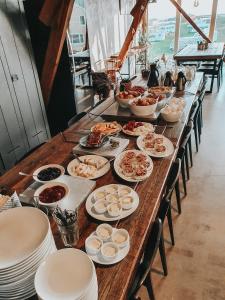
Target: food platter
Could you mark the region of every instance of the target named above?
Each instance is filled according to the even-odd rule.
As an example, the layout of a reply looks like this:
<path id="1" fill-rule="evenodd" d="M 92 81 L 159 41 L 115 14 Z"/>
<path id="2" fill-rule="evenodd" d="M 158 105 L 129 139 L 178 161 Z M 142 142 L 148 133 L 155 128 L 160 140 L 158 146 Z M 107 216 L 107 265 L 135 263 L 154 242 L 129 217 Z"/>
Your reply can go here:
<path id="1" fill-rule="evenodd" d="M 105 135 L 114 135 L 120 132 L 122 128 L 121 125 L 114 121 L 115 122 L 101 122 L 96 124 L 92 127 L 91 128 L 91 132 L 100 132 Z"/>
<path id="2" fill-rule="evenodd" d="M 74 177 L 84 178 L 89 179 L 94 179 L 98 178 L 102 176 L 108 172 L 110 168 L 110 164 L 109 164 L 107 159 L 101 156 L 95 155 L 86 155 L 84 156 L 80 156 L 79 159 L 85 163 L 81 164 L 78 159 L 75 159 L 70 162 L 67 167 L 68 174 Z"/>
<path id="3" fill-rule="evenodd" d="M 134 136 L 139 136 L 143 134 L 146 134 L 150 132 L 154 132 L 154 126 L 150 123 L 144 122 L 140 122 L 130 121 L 122 127 L 122 131 L 127 135 Z"/>
<path id="4" fill-rule="evenodd" d="M 103 221 L 107 221 L 105 222 L 119 220 L 127 217 L 133 213 L 137 208 L 139 204 L 139 197 L 137 193 L 132 189 L 129 187 L 124 186 L 126 185 L 116 184 L 111 184 L 109 185 L 103 186 L 97 189 L 89 195 L 86 201 L 86 209 L 89 215 L 98 220 Z M 109 197 L 111 197 L 107 195 L 115 195 L 116 198 L 118 196 L 118 200 L 119 202 L 123 197 L 124 196 L 119 196 L 120 191 L 126 188 L 130 190 L 129 196 L 132 197 L 133 201 L 132 207 L 129 209 L 122 209 L 120 215 L 116 216 L 110 216 L 107 210 L 103 213 L 98 213 L 95 208 L 96 206 L 95 207 L 96 202 L 102 199 L 102 201 L 107 201 L 106 206 L 109 202 Z M 112 191 L 110 192 L 114 187 L 118 189 L 118 195 L 117 194 L 117 193 Z M 97 198 L 96 194 L 97 195 L 102 194 L 100 193 L 104 193 L 104 196 L 101 198 Z"/>
<path id="5" fill-rule="evenodd" d="M 142 181 L 149 177 L 151 174 L 153 170 L 153 163 L 151 159 L 145 152 L 138 150 L 128 150 L 123 152 L 118 155 L 114 162 L 114 169 L 118 176 L 127 181 L 132 182 L 137 182 Z"/>
<path id="6" fill-rule="evenodd" d="M 138 148 L 148 154 L 149 156 L 157 158 L 162 158 L 170 156 L 174 151 L 174 147 L 172 143 L 169 139 L 164 136 L 160 134 L 156 134 L 152 133 L 154 134 L 150 134 L 143 136 L 139 136 L 137 140 L 137 144 Z"/>
<path id="7" fill-rule="evenodd" d="M 81 139 L 79 141 L 79 145 L 82 147 L 87 148 L 91 148 L 91 149 L 95 148 L 99 148 L 106 144 L 109 140 L 108 136 L 106 136 L 102 137 L 101 141 L 99 142 L 101 143 L 93 144 L 88 143 L 88 140 L 89 136 L 87 135 L 88 136 L 81 137 Z"/>

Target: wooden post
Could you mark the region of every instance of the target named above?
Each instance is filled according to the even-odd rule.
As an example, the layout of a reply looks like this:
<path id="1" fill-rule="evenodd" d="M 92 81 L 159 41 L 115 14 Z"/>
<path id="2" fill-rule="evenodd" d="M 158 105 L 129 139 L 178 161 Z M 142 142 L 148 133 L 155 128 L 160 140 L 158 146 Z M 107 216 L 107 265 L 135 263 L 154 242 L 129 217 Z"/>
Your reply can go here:
<path id="1" fill-rule="evenodd" d="M 176 22 L 175 33 L 174 48 L 174 54 L 177 53 L 177 52 L 179 48 L 179 43 L 180 31 L 181 15 L 179 11 L 177 9 L 176 12 Z M 183 0 L 177 0 L 178 4 L 181 5 L 182 1 Z"/>
<path id="2" fill-rule="evenodd" d="M 183 9 L 178 3 L 176 0 L 170 0 L 171 2 L 176 8 L 190 24 L 202 37 L 205 40 L 210 43 L 211 43 L 211 41 L 197 25 Z"/>
<path id="3" fill-rule="evenodd" d="M 51 29 L 50 36 L 46 53 L 43 67 L 41 77 L 41 84 L 44 101 L 46 106 L 47 106 L 50 98 L 51 92 L 59 62 L 61 55 L 62 49 L 65 41 L 67 28 L 68 28 L 70 19 L 72 12 L 74 0 L 60 0 L 54 1 L 50 0 L 46 0 L 44 4 L 41 12 L 39 18 L 46 24 L 51 25 Z"/>
<path id="4" fill-rule="evenodd" d="M 210 24 L 209 37 L 213 42 L 213 40 L 214 34 L 216 21 L 217 11 L 218 4 L 218 0 L 213 0 L 212 11 Z"/>
<path id="5" fill-rule="evenodd" d="M 147 8 L 148 2 L 148 0 L 138 0 L 131 12 L 131 15 L 134 17 L 131 25 L 124 42 L 119 54 L 118 58 L 120 61 L 120 69 L 126 57 L 130 46 L 133 40 L 134 36 L 135 35 L 139 25 L 145 12 Z"/>

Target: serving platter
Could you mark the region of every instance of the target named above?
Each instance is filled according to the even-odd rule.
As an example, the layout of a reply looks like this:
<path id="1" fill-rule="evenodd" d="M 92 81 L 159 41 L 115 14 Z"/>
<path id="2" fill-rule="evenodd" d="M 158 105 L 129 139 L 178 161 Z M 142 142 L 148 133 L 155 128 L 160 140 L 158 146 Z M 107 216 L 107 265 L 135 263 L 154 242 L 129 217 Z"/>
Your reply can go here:
<path id="1" fill-rule="evenodd" d="M 110 216 L 108 212 L 103 213 L 101 214 L 96 212 L 94 206 L 95 202 L 96 202 L 94 198 L 95 193 L 102 191 L 105 191 L 107 187 L 113 186 L 122 187 L 126 187 L 125 185 L 117 184 L 109 184 L 111 185 L 103 186 L 97 189 L 89 195 L 86 201 L 86 209 L 89 215 L 98 220 L 103 221 L 107 221 L 105 222 L 111 221 L 115 221 L 126 218 L 127 217 L 133 213 L 137 208 L 139 204 L 139 197 L 137 193 L 132 189 L 129 186 L 129 188 L 131 191 L 130 196 L 132 196 L 134 201 L 133 200 L 133 205 L 131 209 L 127 209 L 125 210 L 123 209 L 120 215 L 115 217 Z"/>
<path id="2" fill-rule="evenodd" d="M 154 138 L 162 138 L 163 140 L 163 141 L 162 145 L 166 148 L 164 152 L 158 152 L 153 148 L 154 149 L 146 148 L 145 145 L 145 141 L 144 143 L 145 136 L 139 136 L 137 139 L 137 144 L 138 148 L 148 154 L 149 156 L 157 158 L 164 158 L 170 156 L 174 151 L 174 147 L 172 142 L 167 138 L 163 135 L 159 134 L 154 134 Z"/>
<path id="3" fill-rule="evenodd" d="M 100 132 L 105 135 L 114 135 L 120 132 L 122 128 L 121 125 L 114 121 L 115 122 L 100 122 L 91 127 L 91 132 Z"/>
<path id="4" fill-rule="evenodd" d="M 83 178 L 90 179 L 96 179 L 103 176 L 104 175 L 110 170 L 110 163 L 106 163 L 109 161 L 107 159 L 101 156 L 95 155 L 83 155 L 85 156 L 81 156 L 78 158 L 82 161 L 85 161 L 85 159 L 90 159 L 97 162 L 100 162 L 103 166 L 98 169 L 97 167 L 93 174 L 93 175 L 80 176 L 75 173 L 74 168 L 76 168 L 80 163 L 77 158 L 73 160 L 68 164 L 67 169 L 68 173 L 73 177 Z M 92 167 L 91 165 L 88 166 Z"/>
<path id="5" fill-rule="evenodd" d="M 110 265 L 115 264 L 119 262 L 125 258 L 129 252 L 130 248 L 130 243 L 124 247 L 119 249 L 118 255 L 113 259 L 109 261 L 104 260 L 104 259 L 101 254 L 101 252 L 100 252 L 96 254 L 89 254 L 88 252 L 88 256 L 95 262 L 102 265 Z M 96 236 L 97 238 L 96 232 L 94 232 L 89 236 Z M 116 228 L 113 228 L 113 234 L 116 230 Z M 87 253 L 87 248 L 86 251 Z"/>
<path id="6" fill-rule="evenodd" d="M 129 182 L 137 182 L 142 181 L 148 178 L 151 174 L 153 170 L 153 162 L 151 158 L 145 152 L 138 150 L 128 150 L 123 152 L 118 155 L 114 162 L 114 169 L 118 176 L 125 180 Z M 146 169 L 147 171 L 145 175 L 141 176 L 132 175 L 130 176 L 125 175 L 120 165 L 122 160 L 125 156 L 126 154 L 133 152 L 136 156 L 139 155 L 145 156 L 146 162 L 147 162 L 149 166 Z M 140 166 L 140 163 L 139 164 Z"/>
<path id="7" fill-rule="evenodd" d="M 99 148 L 106 144 L 109 140 L 108 136 L 104 136 L 99 144 L 95 145 L 90 145 L 88 142 L 88 134 L 87 136 L 81 137 L 79 141 L 79 144 L 81 147 L 93 149 L 94 148 Z"/>
<path id="8" fill-rule="evenodd" d="M 130 121 L 130 122 L 126 124 L 122 127 L 122 131 L 127 135 L 132 136 L 139 136 L 143 134 L 147 134 L 149 132 L 154 132 L 155 128 L 154 127 L 151 123 L 143 122 L 142 122 Z M 137 124 L 138 126 L 138 123 L 143 125 L 141 125 L 137 127 L 132 130 L 126 129 L 126 126 L 130 124 L 129 123 L 131 124 L 131 122 L 133 122 Z"/>

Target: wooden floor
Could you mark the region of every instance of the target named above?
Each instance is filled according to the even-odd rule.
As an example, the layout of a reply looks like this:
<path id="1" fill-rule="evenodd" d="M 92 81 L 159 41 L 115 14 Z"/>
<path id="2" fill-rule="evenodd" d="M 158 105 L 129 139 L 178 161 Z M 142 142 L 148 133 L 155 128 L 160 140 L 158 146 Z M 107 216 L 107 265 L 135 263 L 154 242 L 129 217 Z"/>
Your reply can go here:
<path id="1" fill-rule="evenodd" d="M 168 263 L 168 269 L 169 273 L 167 277 L 163 277 L 157 273 L 152 273 L 153 283 L 157 300 L 225 300 L 225 79 L 219 93 L 215 91 L 211 96 L 206 96 L 204 104 L 204 125 L 201 144 L 199 152 L 194 154 L 194 166 L 191 170 L 191 179 L 188 183 L 188 195 L 182 202 L 182 213 L 179 217 L 176 212 L 173 213 L 175 237 L 175 246 L 173 247 L 166 243 L 166 248 Z M 157 257 L 153 267 L 160 270 L 159 258 Z M 141 292 L 141 299 L 148 299 L 146 292 L 143 288 Z M 166 225 L 165 227 L 165 238 L 169 237 Z"/>

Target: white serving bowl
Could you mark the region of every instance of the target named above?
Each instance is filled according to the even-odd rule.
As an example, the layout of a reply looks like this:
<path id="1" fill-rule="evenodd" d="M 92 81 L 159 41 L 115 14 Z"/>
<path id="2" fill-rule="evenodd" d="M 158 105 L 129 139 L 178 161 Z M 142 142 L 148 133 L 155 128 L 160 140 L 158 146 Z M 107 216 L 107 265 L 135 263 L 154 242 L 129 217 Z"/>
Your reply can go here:
<path id="1" fill-rule="evenodd" d="M 119 202 L 117 203 L 112 203 L 107 206 L 107 210 L 110 216 L 112 217 L 116 217 L 121 215 L 122 211 L 122 206 Z"/>
<path id="2" fill-rule="evenodd" d="M 180 119 L 183 113 L 183 111 L 181 110 L 166 112 L 165 109 L 162 109 L 161 111 L 161 115 L 164 120 L 168 122 L 178 122 Z"/>
<path id="3" fill-rule="evenodd" d="M 99 200 L 95 202 L 94 207 L 95 211 L 100 214 L 102 214 L 106 212 L 107 210 L 107 204 L 105 200 Z"/>
<path id="4" fill-rule="evenodd" d="M 129 98 L 125 99 L 124 98 L 120 98 L 119 95 L 116 95 L 115 98 L 117 102 L 118 102 L 121 107 L 125 108 L 129 107 L 129 101 L 137 99 L 138 97 Z"/>
<path id="5" fill-rule="evenodd" d="M 140 116 L 145 116 L 153 114 L 156 110 L 157 106 L 157 102 L 154 104 L 145 106 L 141 106 L 133 104 L 134 100 L 131 100 L 129 103 L 131 112 L 135 115 Z"/>
<path id="6" fill-rule="evenodd" d="M 99 253 L 103 243 L 101 239 L 99 237 L 95 236 L 89 236 L 85 241 L 85 246 L 87 253 L 91 255 L 95 255 Z"/>
<path id="7" fill-rule="evenodd" d="M 123 209 L 128 210 L 132 208 L 134 203 L 134 198 L 132 196 L 128 195 L 126 196 L 124 196 L 120 198 L 121 204 Z"/>
<path id="8" fill-rule="evenodd" d="M 49 165 L 45 165 L 41 167 L 40 167 L 33 172 L 33 179 L 38 182 L 44 183 L 51 182 L 53 180 L 59 179 L 63 174 L 64 176 L 65 171 L 64 167 L 60 165 L 56 164 L 47 164 Z M 58 168 L 61 172 L 61 174 L 57 177 L 55 179 L 43 181 L 44 180 L 39 180 L 37 176 L 42 170 L 46 169 L 48 168 Z"/>
<path id="9" fill-rule="evenodd" d="M 39 204 L 43 206 L 54 208 L 68 195 L 69 191 L 69 189 L 67 185 L 63 183 L 59 182 L 49 182 L 41 186 L 36 190 L 34 194 L 34 198 L 38 198 L 39 200 Z M 65 193 L 64 197 L 63 197 L 59 200 L 55 202 L 49 203 L 42 202 L 39 198 L 40 195 L 45 189 L 50 188 L 55 186 L 60 186 L 64 188 L 65 189 Z"/>
<path id="10" fill-rule="evenodd" d="M 111 238 L 113 231 L 113 227 L 106 223 L 104 223 L 100 225 L 96 228 L 96 233 L 99 238 L 103 241 L 107 241 Z"/>
<path id="11" fill-rule="evenodd" d="M 128 246 L 129 242 L 129 234 L 127 230 L 123 229 L 119 229 L 115 231 L 114 231 L 112 235 L 112 242 L 113 242 L 118 245 L 119 248 L 122 248 Z M 121 239 L 122 236 L 122 241 Z"/>
<path id="12" fill-rule="evenodd" d="M 118 256 L 119 249 L 116 243 L 110 242 L 103 244 L 103 246 L 101 248 L 101 253 L 104 260 L 109 261 L 110 261 L 116 258 L 117 254 Z M 109 253 L 112 248 L 113 252 L 112 254 Z"/>

